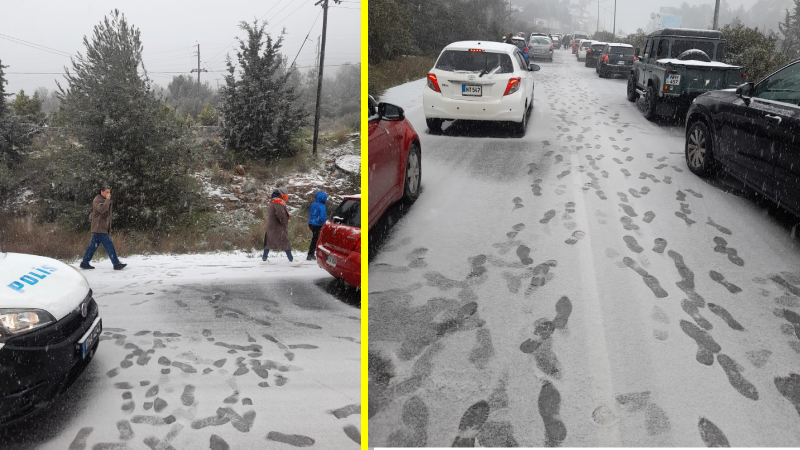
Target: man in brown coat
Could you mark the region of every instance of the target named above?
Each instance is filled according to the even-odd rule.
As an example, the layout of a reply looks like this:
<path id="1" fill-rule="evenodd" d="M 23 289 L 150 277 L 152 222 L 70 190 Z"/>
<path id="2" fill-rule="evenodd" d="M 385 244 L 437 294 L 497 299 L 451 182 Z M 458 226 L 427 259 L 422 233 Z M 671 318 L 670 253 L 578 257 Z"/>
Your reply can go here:
<path id="1" fill-rule="evenodd" d="M 264 241 L 264 250 L 262 260 L 264 264 L 273 264 L 268 260 L 269 250 L 274 250 L 285 251 L 291 266 L 298 266 L 302 264 L 302 261 L 294 262 L 288 232 L 288 226 L 289 214 L 285 202 L 288 198 L 288 194 L 282 194 L 280 189 L 276 189 L 271 196 L 271 200 L 267 209 L 267 223 Z"/>
<path id="2" fill-rule="evenodd" d="M 89 264 L 97 248 L 102 244 L 106 252 L 109 256 L 115 270 L 121 270 L 127 265 L 120 262 L 117 256 L 109 234 L 111 227 L 112 219 L 111 196 L 111 191 L 109 186 L 105 185 L 100 189 L 100 194 L 95 197 L 93 201 L 93 210 L 91 216 L 91 230 L 93 234 L 92 240 L 86 251 L 83 259 L 80 265 L 81 269 L 95 269 Z"/>

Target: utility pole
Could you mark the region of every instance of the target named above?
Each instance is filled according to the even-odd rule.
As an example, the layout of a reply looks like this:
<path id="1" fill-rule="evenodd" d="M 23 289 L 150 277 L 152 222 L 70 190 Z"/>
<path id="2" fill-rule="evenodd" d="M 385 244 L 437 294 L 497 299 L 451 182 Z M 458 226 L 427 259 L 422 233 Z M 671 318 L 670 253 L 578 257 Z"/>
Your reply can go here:
<path id="1" fill-rule="evenodd" d="M 716 0 L 715 5 L 713 21 L 713 30 L 718 30 L 718 21 L 720 4 L 720 0 Z"/>
<path id="2" fill-rule="evenodd" d="M 200 98 L 200 72 L 209 72 L 205 69 L 201 69 L 200 66 L 200 47 L 199 43 L 195 46 L 197 46 L 197 69 L 192 69 L 190 73 L 198 72 L 197 79 L 198 89 L 197 87 L 198 94 L 198 98 Z"/>
<path id="3" fill-rule="evenodd" d="M 325 54 L 328 8 L 329 4 L 329 0 L 319 0 L 315 3 L 315 7 L 321 4 L 323 8 L 323 25 L 321 45 L 319 57 L 318 78 L 317 96 L 316 101 L 314 128 L 313 148 L 312 152 L 315 157 L 317 153 L 317 149 L 319 130 L 320 108 L 321 96 L 323 81 L 324 58 Z M 333 0 L 338 5 L 342 0 Z"/>
<path id="4" fill-rule="evenodd" d="M 318 69 L 319 65 L 320 45 L 320 36 L 318 36 L 316 48 L 315 68 L 316 69 Z"/>
<path id="5" fill-rule="evenodd" d="M 615 0 L 614 7 L 614 14 L 613 27 L 613 31 L 612 33 L 615 38 L 616 38 L 616 10 L 617 0 Z M 718 1 L 720 0 L 716 0 Z"/>

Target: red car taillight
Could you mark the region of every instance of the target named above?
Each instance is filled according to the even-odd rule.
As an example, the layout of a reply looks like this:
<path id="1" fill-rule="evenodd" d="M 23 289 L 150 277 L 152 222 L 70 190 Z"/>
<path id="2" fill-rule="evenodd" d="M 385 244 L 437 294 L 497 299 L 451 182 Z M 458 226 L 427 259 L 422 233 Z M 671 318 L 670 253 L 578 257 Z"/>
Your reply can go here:
<path id="1" fill-rule="evenodd" d="M 428 87 L 436 92 L 441 92 L 440 88 L 439 87 L 437 78 L 435 74 L 429 73 L 427 76 L 427 85 Z"/>
<path id="2" fill-rule="evenodd" d="M 528 48 L 526 46 L 523 50 L 523 52 L 528 52 Z"/>
<path id="3" fill-rule="evenodd" d="M 607 62 L 609 60 L 608 55 L 605 55 L 601 58 L 603 62 Z"/>
<path id="4" fill-rule="evenodd" d="M 639 58 L 638 57 L 634 57 L 633 60 L 634 62 L 639 61 Z"/>
<path id="5" fill-rule="evenodd" d="M 517 77 L 509 79 L 504 95 L 505 96 L 512 94 L 519 90 L 520 85 L 521 81 L 521 78 Z"/>
<path id="6" fill-rule="evenodd" d="M 550 51 L 553 51 L 553 47 L 551 44 L 550 49 Z"/>
<path id="7" fill-rule="evenodd" d="M 592 52 L 592 49 L 587 49 L 587 53 Z"/>
<path id="8" fill-rule="evenodd" d="M 361 253 L 361 241 L 359 240 L 354 247 L 352 251 L 354 252 Z"/>

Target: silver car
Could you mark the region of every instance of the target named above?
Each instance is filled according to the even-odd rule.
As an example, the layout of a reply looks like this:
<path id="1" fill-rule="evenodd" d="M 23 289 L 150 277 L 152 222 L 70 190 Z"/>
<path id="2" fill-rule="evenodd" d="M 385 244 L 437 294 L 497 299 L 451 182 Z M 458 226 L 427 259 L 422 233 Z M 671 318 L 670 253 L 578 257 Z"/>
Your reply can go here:
<path id="1" fill-rule="evenodd" d="M 549 59 L 551 62 L 553 59 L 553 44 L 547 37 L 541 36 L 533 36 L 529 43 L 529 55 L 530 59 L 539 58 Z"/>

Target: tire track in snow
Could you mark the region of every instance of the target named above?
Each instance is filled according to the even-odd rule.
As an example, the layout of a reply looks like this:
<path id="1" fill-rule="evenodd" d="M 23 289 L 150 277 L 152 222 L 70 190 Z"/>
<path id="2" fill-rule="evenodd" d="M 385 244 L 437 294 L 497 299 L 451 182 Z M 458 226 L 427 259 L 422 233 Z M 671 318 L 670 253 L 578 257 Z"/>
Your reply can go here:
<path id="1" fill-rule="evenodd" d="M 586 213 L 587 209 L 586 200 L 582 190 L 583 183 L 579 171 L 572 171 L 571 175 L 573 192 L 575 200 L 575 209 L 574 220 L 580 230 L 587 230 L 581 244 L 576 246 L 579 255 L 581 291 L 580 307 L 585 310 L 585 316 L 595 318 L 595 320 L 588 320 L 583 323 L 586 327 L 584 335 L 587 345 L 588 354 L 586 360 L 591 369 L 592 377 L 591 389 L 595 402 L 613 405 L 614 397 L 612 375 L 606 342 L 602 309 L 600 305 L 599 290 L 596 280 L 594 257 L 589 230 L 589 219 Z M 606 427 L 596 427 L 597 442 L 595 444 L 599 447 L 618 447 L 622 445 L 621 437 L 618 423 L 614 423 Z M 571 162 L 575 168 L 580 164 L 576 153 L 571 153 Z"/>

